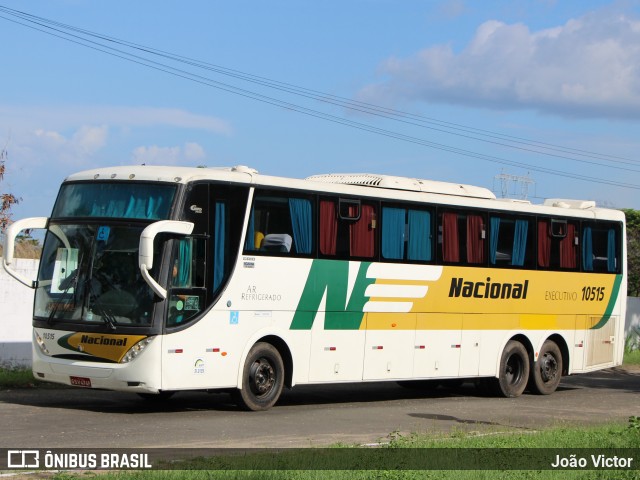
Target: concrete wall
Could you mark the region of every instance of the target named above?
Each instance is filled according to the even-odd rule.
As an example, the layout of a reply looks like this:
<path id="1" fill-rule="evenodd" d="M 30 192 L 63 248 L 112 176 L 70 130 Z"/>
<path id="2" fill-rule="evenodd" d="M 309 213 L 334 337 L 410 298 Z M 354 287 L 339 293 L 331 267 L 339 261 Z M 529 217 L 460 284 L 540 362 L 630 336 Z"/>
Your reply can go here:
<path id="1" fill-rule="evenodd" d="M 31 365 L 32 316 L 34 290 L 23 285 L 8 275 L 0 265 L 0 365 L 7 366 Z M 33 279 L 37 277 L 38 260 L 24 259 L 16 259 L 16 270 L 26 278 Z"/>
<path id="2" fill-rule="evenodd" d="M 31 350 L 32 328 L 31 324 L 34 290 L 22 285 L 7 274 L 4 268 L 0 267 L 0 365 L 8 366 L 31 365 Z M 629 297 L 627 303 L 627 313 L 625 331 L 627 337 L 631 336 L 631 342 L 636 348 L 640 348 L 640 298 Z M 16 259 L 17 271 L 27 278 L 33 279 L 37 277 L 38 260 Z"/>
<path id="3" fill-rule="evenodd" d="M 640 349 L 640 298 L 634 297 L 628 297 L 627 302 L 627 309 L 625 329 L 625 334 L 628 341 L 633 349 Z"/>

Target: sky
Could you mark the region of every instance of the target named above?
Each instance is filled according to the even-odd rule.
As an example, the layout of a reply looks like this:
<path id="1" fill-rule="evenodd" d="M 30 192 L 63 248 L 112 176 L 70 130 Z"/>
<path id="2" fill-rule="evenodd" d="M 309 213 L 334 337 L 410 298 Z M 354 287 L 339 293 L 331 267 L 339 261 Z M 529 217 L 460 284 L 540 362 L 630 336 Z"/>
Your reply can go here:
<path id="1" fill-rule="evenodd" d="M 116 165 L 249 166 L 264 174 L 299 178 L 322 173 L 377 173 L 483 186 L 497 193 L 541 202 L 546 198 L 590 199 L 608 207 L 640 209 L 640 31 L 640 1 L 466 0 L 337 0 L 313 1 L 113 0 L 0 0 L 0 147 L 9 153 L 0 191 L 22 198 L 13 209 L 13 219 L 49 215 L 60 184 L 71 172 Z M 90 36 L 89 49 L 60 24 L 118 39 L 119 43 Z M 191 59 L 187 63 L 152 54 L 151 50 Z M 16 10 L 41 19 L 38 25 L 15 16 Z M 504 184 L 498 176 L 516 179 Z M 123 43 L 146 47 L 132 50 Z M 46 28 L 57 22 L 56 32 Z"/>

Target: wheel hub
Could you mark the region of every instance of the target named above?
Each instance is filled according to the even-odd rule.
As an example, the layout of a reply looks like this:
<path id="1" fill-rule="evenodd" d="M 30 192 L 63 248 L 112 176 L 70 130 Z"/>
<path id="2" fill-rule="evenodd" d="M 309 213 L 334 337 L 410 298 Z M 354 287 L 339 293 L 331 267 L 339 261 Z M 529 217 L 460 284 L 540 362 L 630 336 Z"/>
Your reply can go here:
<path id="1" fill-rule="evenodd" d="M 276 377 L 274 367 L 265 359 L 260 359 L 252 365 L 250 373 L 251 387 L 254 392 L 260 395 L 264 395 L 270 392 L 275 383 Z"/>
<path id="2" fill-rule="evenodd" d="M 548 382 L 554 380 L 558 373 L 558 365 L 557 361 L 554 356 L 547 353 L 545 353 L 540 363 L 540 369 L 541 377 L 544 382 Z"/>
<path id="3" fill-rule="evenodd" d="M 506 367 L 506 377 L 508 380 L 509 384 L 515 384 L 519 382 L 522 375 L 522 366 L 521 361 L 518 356 L 513 355 L 507 360 Z"/>

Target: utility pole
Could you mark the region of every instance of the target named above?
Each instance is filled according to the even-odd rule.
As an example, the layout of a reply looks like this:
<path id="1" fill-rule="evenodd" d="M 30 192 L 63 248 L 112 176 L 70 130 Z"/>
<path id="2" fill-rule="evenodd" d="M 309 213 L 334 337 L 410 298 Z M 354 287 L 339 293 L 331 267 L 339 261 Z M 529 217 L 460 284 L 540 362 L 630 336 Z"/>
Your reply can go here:
<path id="1" fill-rule="evenodd" d="M 529 176 L 528 172 L 526 176 L 511 175 L 504 172 L 494 177 L 494 191 L 496 190 L 495 185 L 496 180 L 500 182 L 500 188 L 501 198 L 516 198 L 522 200 L 527 200 L 529 193 L 530 185 L 534 185 L 535 181 Z"/>

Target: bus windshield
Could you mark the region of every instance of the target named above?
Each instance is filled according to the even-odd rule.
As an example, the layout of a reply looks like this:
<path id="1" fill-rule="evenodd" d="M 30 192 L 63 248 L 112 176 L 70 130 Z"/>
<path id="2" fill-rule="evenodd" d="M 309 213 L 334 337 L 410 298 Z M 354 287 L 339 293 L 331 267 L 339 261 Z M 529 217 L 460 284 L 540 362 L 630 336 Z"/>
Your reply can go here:
<path id="1" fill-rule="evenodd" d="M 35 299 L 35 318 L 52 323 L 57 321 L 105 324 L 113 331 L 119 325 L 134 326 L 150 326 L 154 296 L 138 270 L 138 257 L 140 234 L 149 222 L 168 218 L 176 192 L 176 185 L 141 182 L 118 182 L 84 182 L 63 184 L 54 207 L 52 217 L 44 244 Z"/>
<path id="2" fill-rule="evenodd" d="M 95 183 L 70 183 L 62 186 L 52 214 L 52 218 L 67 217 L 96 217 L 159 220 L 168 218 L 170 210 L 176 190 L 175 185 L 135 182 L 97 182 Z"/>
<path id="3" fill-rule="evenodd" d="M 95 224 L 50 225 L 45 241 L 41 263 L 35 299 L 35 317 L 52 323 L 59 321 L 99 324 L 104 323 L 112 330 L 116 330 L 118 325 L 134 326 L 150 326 L 152 317 L 153 293 L 141 276 L 138 266 L 138 253 L 140 234 L 146 225 L 124 226 Z"/>

